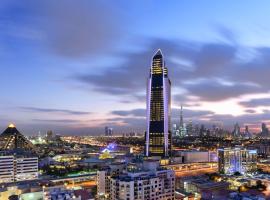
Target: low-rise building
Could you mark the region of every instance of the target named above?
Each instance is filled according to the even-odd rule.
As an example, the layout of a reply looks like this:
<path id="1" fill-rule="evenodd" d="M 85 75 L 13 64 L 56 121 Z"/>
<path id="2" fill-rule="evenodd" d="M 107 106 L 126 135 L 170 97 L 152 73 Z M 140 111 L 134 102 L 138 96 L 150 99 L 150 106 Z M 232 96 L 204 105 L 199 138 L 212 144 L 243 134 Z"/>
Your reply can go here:
<path id="1" fill-rule="evenodd" d="M 38 158 L 36 157 L 21 157 L 13 156 L 8 155 L 10 156 L 0 156 L 0 183 L 5 183 L 17 181 L 30 180 L 37 179 L 38 177 Z"/>
<path id="2" fill-rule="evenodd" d="M 194 177 L 188 177 L 180 179 L 180 186 L 179 188 L 188 193 L 191 193 L 195 195 L 195 198 L 200 199 L 211 199 L 215 196 L 217 196 L 220 192 L 221 191 L 227 190 L 229 186 L 229 183 L 223 181 L 219 182 L 216 182 L 211 180 L 205 176 L 196 176 Z"/>
<path id="3" fill-rule="evenodd" d="M 15 178 L 14 163 L 14 156 L 0 156 L 0 183 L 14 182 Z"/>
<path id="4" fill-rule="evenodd" d="M 99 181 L 97 181 L 98 187 L 98 193 L 101 194 L 105 192 L 102 198 L 113 200 L 121 199 L 130 200 L 143 199 L 156 200 L 162 199 L 165 200 L 170 200 L 174 199 L 175 185 L 175 175 L 173 170 L 164 169 L 159 166 L 159 161 L 151 160 L 144 160 L 143 163 L 134 163 L 126 168 L 127 169 L 123 172 L 118 173 L 114 171 L 116 175 L 110 176 L 110 171 L 104 172 L 98 172 Z"/>

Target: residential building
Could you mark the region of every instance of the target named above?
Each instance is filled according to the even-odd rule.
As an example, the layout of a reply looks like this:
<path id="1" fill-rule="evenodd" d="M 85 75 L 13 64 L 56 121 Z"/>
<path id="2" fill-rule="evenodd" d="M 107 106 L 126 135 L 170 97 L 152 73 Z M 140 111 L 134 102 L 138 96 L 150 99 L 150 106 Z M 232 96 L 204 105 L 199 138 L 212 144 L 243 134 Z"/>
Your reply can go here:
<path id="1" fill-rule="evenodd" d="M 103 172 L 98 172 L 98 193 L 103 193 L 100 191 L 105 191 L 105 195 L 99 197 L 102 198 L 113 200 L 152 200 L 173 200 L 174 198 L 175 175 L 173 170 L 164 169 L 159 166 L 159 161 L 153 160 L 145 160 L 141 163 L 134 163 L 127 167 L 125 171 L 116 175 L 111 175 L 110 171 Z"/>
<path id="2" fill-rule="evenodd" d="M 244 148 L 239 147 L 236 147 L 232 148 L 227 148 L 219 149 L 218 152 L 218 156 L 219 172 L 223 174 L 233 174 L 237 172 L 243 174 L 255 172 L 257 169 L 257 150 L 252 150 Z"/>

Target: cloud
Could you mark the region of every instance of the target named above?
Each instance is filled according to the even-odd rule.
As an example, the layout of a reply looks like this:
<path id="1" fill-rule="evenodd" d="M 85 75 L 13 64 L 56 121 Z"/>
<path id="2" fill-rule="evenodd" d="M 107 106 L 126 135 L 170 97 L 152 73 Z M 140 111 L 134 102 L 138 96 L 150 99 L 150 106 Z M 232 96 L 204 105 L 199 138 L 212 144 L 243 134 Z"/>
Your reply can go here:
<path id="1" fill-rule="evenodd" d="M 225 26 L 218 24 L 213 28 L 218 32 L 218 33 L 221 37 L 221 38 L 227 42 L 234 44 L 237 44 L 238 42 L 237 40 L 238 38 L 235 32 L 234 32 L 229 28 Z"/>
<path id="2" fill-rule="evenodd" d="M 65 123 L 63 124 L 70 123 L 79 123 L 80 121 L 81 120 L 66 119 L 32 119 L 32 121 L 46 123 L 58 123 L 56 124 L 61 123 Z"/>
<path id="3" fill-rule="evenodd" d="M 235 55 L 237 48 L 237 47 L 226 44 L 210 43 L 202 45 L 199 51 L 194 58 L 193 62 L 196 67 L 196 76 L 199 76 L 204 77 L 213 75 L 218 73 L 221 71 L 226 72 L 227 67 L 234 61 Z"/>
<path id="4" fill-rule="evenodd" d="M 270 70 L 269 66 L 270 62 L 269 56 L 270 58 L 270 48 L 254 48 L 255 53 L 254 58 L 247 62 L 241 63 L 237 65 L 232 66 L 230 69 L 230 74 L 233 79 L 240 81 L 250 82 L 259 85 L 267 91 L 269 91 L 270 89 L 270 83 L 269 76 Z"/>
<path id="5" fill-rule="evenodd" d="M 140 117 L 146 117 L 146 109 L 142 109 L 141 107 L 141 109 L 123 110 L 116 110 L 111 112 L 111 114 L 112 114 L 125 117 L 127 116 Z M 183 112 L 184 116 L 187 118 L 200 117 L 209 115 L 214 113 L 210 111 L 201 110 L 197 110 L 185 109 L 184 107 Z M 180 109 L 174 108 L 172 110 L 172 118 L 179 118 L 180 116 Z"/>
<path id="6" fill-rule="evenodd" d="M 166 58 L 175 57 L 192 58 L 194 53 L 194 46 L 188 42 L 184 41 L 174 41 L 162 39 L 149 39 L 149 44 L 145 46 L 142 50 L 133 52 L 126 52 L 116 53 L 115 56 L 123 58 L 124 62 L 111 67 L 108 67 L 99 74 L 95 74 L 91 72 L 79 73 L 71 76 L 72 79 L 82 84 L 99 92 L 108 94 L 113 95 L 131 95 L 136 100 L 140 96 L 141 98 L 141 93 L 146 91 L 146 85 L 149 74 L 151 59 L 156 50 L 160 48 L 164 50 Z M 169 66 L 169 77 L 175 77 L 173 84 L 179 83 L 182 77 L 190 76 L 179 72 L 185 71 L 180 64 L 176 65 L 169 59 L 166 59 L 167 66 Z"/>
<path id="7" fill-rule="evenodd" d="M 98 55 L 105 52 L 110 52 L 110 51 L 119 38 L 123 38 L 124 27 L 124 22 L 119 10 L 113 4 L 109 4 L 103 1 L 88 1 L 84 0 L 80 1 L 64 0 L 60 0 L 56 1 L 52 0 L 40 1 L 38 2 L 34 0 L 26 0 L 27 3 L 18 1 L 11 0 L 8 2 L 6 1 L 1 10 L 2 21 L 7 22 L 2 30 L 5 30 L 6 35 L 8 36 L 26 39 L 35 39 L 44 46 L 54 55 L 72 58 L 77 58 L 94 55 Z"/>
<path id="8" fill-rule="evenodd" d="M 110 113 L 114 115 L 125 116 L 130 116 L 128 115 L 139 117 L 145 117 L 146 115 L 146 110 L 144 109 L 134 109 L 132 110 L 119 110 L 113 111 Z"/>
<path id="9" fill-rule="evenodd" d="M 124 24 L 120 26 L 119 22 L 121 18 L 118 15 L 114 7 L 110 6 L 106 3 L 99 1 L 85 1 L 75 2 L 71 0 L 65 1 L 59 1 L 51 1 L 44 11 L 49 20 L 48 26 L 46 28 L 48 39 L 53 50 L 60 55 L 75 57 L 96 54 L 103 52 L 111 48 L 115 43 L 118 38 L 122 35 L 120 31 Z"/>
<path id="10" fill-rule="evenodd" d="M 245 101 L 239 102 L 240 105 L 251 108 L 262 106 L 270 106 L 270 98 L 263 98 L 259 99 L 252 99 L 248 101 Z"/>
<path id="11" fill-rule="evenodd" d="M 130 95 L 134 97 L 134 101 L 136 101 L 136 95 L 146 91 L 146 81 L 149 74 L 150 62 L 154 52 L 158 48 L 162 48 L 168 68 L 173 90 L 181 89 L 190 95 L 196 96 L 208 101 L 213 101 L 222 100 L 233 97 L 238 97 L 239 95 L 253 93 L 266 90 L 257 81 L 246 78 L 240 78 L 236 76 L 235 69 L 242 68 L 242 64 L 235 62 L 236 57 L 237 47 L 230 44 L 209 43 L 203 44 L 193 42 L 177 40 L 179 41 L 159 39 L 151 39 L 142 51 L 138 52 L 126 52 L 119 55 L 127 60 L 116 67 L 107 68 L 103 73 L 97 74 L 87 73 L 73 75 L 73 79 L 102 93 L 119 96 L 126 95 Z M 176 63 L 174 58 L 186 60 L 193 66 L 191 71 L 186 71 L 180 62 Z M 184 84 L 187 82 L 193 82 L 198 79 L 204 79 L 204 82 L 197 84 Z M 234 83 L 232 85 L 224 84 L 216 80 L 218 78 Z M 244 79 L 240 82 L 237 80 Z"/>
<path id="12" fill-rule="evenodd" d="M 236 97 L 240 96 L 244 94 L 258 93 L 262 91 L 263 91 L 260 87 L 251 84 L 238 82 L 239 83 L 229 82 L 223 82 L 218 80 L 212 79 L 205 79 L 193 84 L 195 83 L 189 84 L 185 84 L 185 88 L 187 89 L 190 94 L 199 97 L 201 100 L 206 101 L 221 101 L 229 98 Z"/>
<path id="13" fill-rule="evenodd" d="M 252 109 L 246 109 L 245 111 L 246 113 L 250 113 L 251 114 L 256 113 L 256 111 Z"/>
<path id="14" fill-rule="evenodd" d="M 21 109 L 28 112 L 32 112 L 49 113 L 60 113 L 64 114 L 79 115 L 86 115 L 91 114 L 91 112 L 79 111 L 64 109 L 57 109 L 45 108 L 29 107 L 18 107 Z"/>

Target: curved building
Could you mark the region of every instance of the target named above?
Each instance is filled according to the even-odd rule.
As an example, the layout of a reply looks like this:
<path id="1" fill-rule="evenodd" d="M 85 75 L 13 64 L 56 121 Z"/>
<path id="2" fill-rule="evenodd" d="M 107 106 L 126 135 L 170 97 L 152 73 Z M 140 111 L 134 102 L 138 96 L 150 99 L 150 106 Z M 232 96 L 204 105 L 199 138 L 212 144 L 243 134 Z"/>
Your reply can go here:
<path id="1" fill-rule="evenodd" d="M 160 49 L 155 53 L 152 59 L 150 74 L 148 81 L 147 92 L 147 129 L 145 138 L 146 142 L 145 149 L 145 156 L 157 156 L 166 157 L 170 156 L 171 150 L 171 132 L 170 128 L 171 108 L 171 83 L 168 77 L 168 71 L 165 65 L 164 58 Z"/>

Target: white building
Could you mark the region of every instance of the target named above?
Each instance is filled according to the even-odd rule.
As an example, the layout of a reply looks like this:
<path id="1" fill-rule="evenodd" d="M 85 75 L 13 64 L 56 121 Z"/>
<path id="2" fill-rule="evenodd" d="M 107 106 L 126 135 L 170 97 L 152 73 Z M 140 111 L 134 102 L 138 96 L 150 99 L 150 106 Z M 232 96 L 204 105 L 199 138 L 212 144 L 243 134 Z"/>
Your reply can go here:
<path id="1" fill-rule="evenodd" d="M 15 175 L 14 168 L 14 156 L 0 156 L 0 183 L 14 182 L 15 177 L 13 176 Z"/>
<path id="2" fill-rule="evenodd" d="M 28 180 L 37 179 L 38 177 L 38 159 L 37 157 L 34 157 L 30 158 L 16 158 L 15 161 L 15 180 L 18 181 Z"/>
<path id="3" fill-rule="evenodd" d="M 29 158 L 10 156 L 0 156 L 0 183 L 4 183 L 17 181 L 30 180 L 37 179 L 38 177 L 38 158 L 36 157 Z"/>
<path id="4" fill-rule="evenodd" d="M 175 176 L 174 171 L 165 169 L 159 167 L 158 161 L 147 160 L 142 163 L 138 165 L 138 168 L 134 167 L 130 168 L 124 173 L 114 176 L 106 176 L 106 173 L 102 172 L 99 177 L 104 179 L 104 175 L 109 181 L 109 184 L 104 184 L 106 181 L 102 181 L 103 185 L 99 185 L 101 182 L 98 181 L 98 189 L 99 188 L 104 191 L 109 191 L 103 198 L 114 200 L 138 200 L 136 199 L 145 200 L 170 200 L 174 199 L 175 181 Z"/>
<path id="5" fill-rule="evenodd" d="M 160 199 L 165 200 L 174 199 L 174 181 L 175 176 L 173 171 L 169 170 L 159 170 L 161 171 L 149 172 L 141 172 L 129 173 L 126 175 L 120 176 L 115 178 L 111 178 L 110 199 L 113 200 L 121 199 L 132 200 L 139 199 L 144 200 L 148 199 L 151 200 L 155 200 Z"/>
<path id="6" fill-rule="evenodd" d="M 125 167 L 125 165 L 121 163 L 113 163 L 108 167 L 103 169 L 97 172 L 97 193 L 99 197 L 103 197 L 105 198 L 109 197 L 110 191 L 110 179 L 112 176 L 116 176 L 122 174 Z"/>

